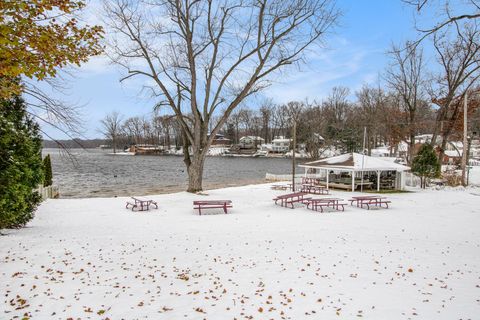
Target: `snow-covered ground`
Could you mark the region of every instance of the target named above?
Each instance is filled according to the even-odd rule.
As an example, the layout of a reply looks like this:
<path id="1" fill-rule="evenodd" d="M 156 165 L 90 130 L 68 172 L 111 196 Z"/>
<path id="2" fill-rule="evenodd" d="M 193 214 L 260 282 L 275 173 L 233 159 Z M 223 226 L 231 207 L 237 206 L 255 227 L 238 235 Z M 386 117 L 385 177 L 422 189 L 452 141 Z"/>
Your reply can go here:
<path id="1" fill-rule="evenodd" d="M 391 209 L 369 211 L 347 206 L 345 212 L 316 213 L 299 207 L 293 210 L 275 206 L 271 199 L 282 191 L 271 191 L 267 184 L 209 191 L 209 197 L 183 193 L 154 196 L 160 207 L 148 212 L 134 213 L 124 208 L 125 198 L 49 200 L 40 207 L 35 218 L 26 229 L 6 231 L 7 235 L 0 237 L 0 290 L 3 298 L 0 305 L 0 319 L 306 319 L 480 319 L 480 193 L 479 189 L 438 191 L 430 190 L 412 193 L 388 195 L 392 202 Z M 215 210 L 209 215 L 197 216 L 192 209 L 192 199 L 233 199 L 234 209 L 227 215 Z M 345 192 L 334 192 L 334 196 L 346 199 L 352 194 Z"/>
<path id="2" fill-rule="evenodd" d="M 476 186 L 480 186 L 480 166 L 476 165 L 478 166 L 472 166 L 470 170 L 469 171 L 469 184 L 472 185 Z"/>

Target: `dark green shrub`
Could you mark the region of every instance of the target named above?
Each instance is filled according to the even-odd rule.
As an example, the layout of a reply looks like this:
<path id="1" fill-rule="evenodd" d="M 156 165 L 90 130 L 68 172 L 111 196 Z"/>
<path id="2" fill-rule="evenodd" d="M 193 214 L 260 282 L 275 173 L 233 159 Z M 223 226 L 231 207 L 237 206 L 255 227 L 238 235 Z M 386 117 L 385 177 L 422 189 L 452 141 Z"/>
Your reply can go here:
<path id="1" fill-rule="evenodd" d="M 423 144 L 418 153 L 413 160 L 411 168 L 412 172 L 420 177 L 421 181 L 421 187 L 425 189 L 427 178 L 434 178 L 439 176 L 441 171 L 440 163 L 436 154 L 432 146 L 428 144 Z"/>
<path id="2" fill-rule="evenodd" d="M 44 187 L 46 187 L 51 186 L 53 182 L 52 181 L 53 176 L 52 175 L 52 168 L 50 155 L 49 154 L 44 158 L 43 162 L 44 172 Z"/>
<path id="3" fill-rule="evenodd" d="M 24 102 L 20 97 L 16 96 L 8 100 L 0 100 L 0 229 L 21 227 L 33 218 L 35 209 L 41 200 L 40 195 L 33 190 L 43 181 L 43 164 L 41 156 L 41 138 L 38 124 L 27 114 Z"/>

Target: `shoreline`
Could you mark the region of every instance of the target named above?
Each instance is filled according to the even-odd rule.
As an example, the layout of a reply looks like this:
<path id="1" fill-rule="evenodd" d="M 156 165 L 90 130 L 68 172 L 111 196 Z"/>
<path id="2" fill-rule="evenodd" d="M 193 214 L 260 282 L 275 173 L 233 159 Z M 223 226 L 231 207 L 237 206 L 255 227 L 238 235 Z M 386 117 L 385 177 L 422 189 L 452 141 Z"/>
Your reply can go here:
<path id="1" fill-rule="evenodd" d="M 151 196 L 173 194 L 184 192 L 187 192 L 187 185 L 180 187 L 159 187 L 159 189 L 153 188 L 144 192 L 134 193 L 128 192 L 116 195 L 98 192 L 98 195 L 94 195 L 87 197 L 62 196 L 61 188 L 59 191 L 61 195 L 56 199 L 96 199 L 103 198 L 107 199 L 118 198 L 126 198 L 134 196 Z M 214 183 L 204 183 L 204 190 L 201 192 L 206 192 L 214 190 L 219 190 L 227 188 L 238 187 L 252 186 L 273 183 L 281 183 L 281 181 L 268 181 L 264 179 L 262 180 L 252 180 L 244 181 L 236 183 L 220 183 L 222 182 Z"/>

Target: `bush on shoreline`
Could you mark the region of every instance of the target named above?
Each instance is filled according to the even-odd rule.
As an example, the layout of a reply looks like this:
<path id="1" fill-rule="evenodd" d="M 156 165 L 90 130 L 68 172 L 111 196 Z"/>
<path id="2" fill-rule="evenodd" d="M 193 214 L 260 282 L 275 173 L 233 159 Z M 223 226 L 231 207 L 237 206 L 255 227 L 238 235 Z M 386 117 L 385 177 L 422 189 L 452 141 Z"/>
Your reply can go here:
<path id="1" fill-rule="evenodd" d="M 0 229 L 22 227 L 33 218 L 35 209 L 42 199 L 34 189 L 43 182 L 43 164 L 41 156 L 41 139 L 39 127 L 27 113 L 23 98 L 16 96 L 9 99 L 0 99 L 0 106 L 0 225 Z"/>

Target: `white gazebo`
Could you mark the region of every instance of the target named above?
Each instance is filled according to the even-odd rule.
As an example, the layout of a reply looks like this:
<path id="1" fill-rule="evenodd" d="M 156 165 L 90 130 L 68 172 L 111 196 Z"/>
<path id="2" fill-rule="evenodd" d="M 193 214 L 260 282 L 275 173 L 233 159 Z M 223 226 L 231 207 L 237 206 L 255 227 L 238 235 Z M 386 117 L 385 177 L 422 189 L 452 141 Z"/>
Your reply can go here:
<path id="1" fill-rule="evenodd" d="M 403 190 L 405 187 L 405 172 L 411 168 L 394 162 L 393 159 L 389 159 L 369 156 L 356 153 L 349 153 L 302 164 L 299 166 L 305 168 L 305 177 L 316 178 L 326 185 L 327 190 L 330 186 L 354 191 L 358 188 L 369 187 L 371 188 L 375 186 L 378 192 L 383 187 L 387 188 Z M 350 174 L 350 177 L 345 177 L 344 174 Z"/>

